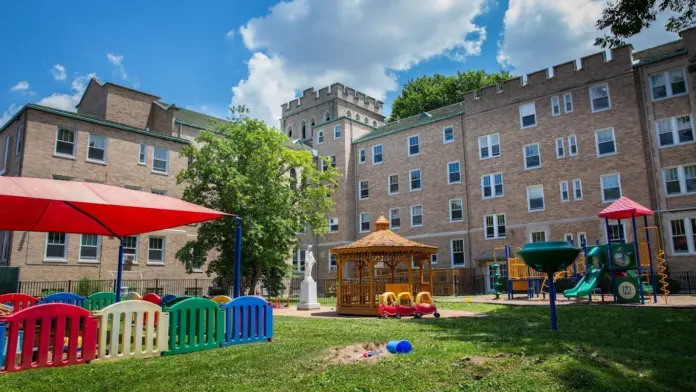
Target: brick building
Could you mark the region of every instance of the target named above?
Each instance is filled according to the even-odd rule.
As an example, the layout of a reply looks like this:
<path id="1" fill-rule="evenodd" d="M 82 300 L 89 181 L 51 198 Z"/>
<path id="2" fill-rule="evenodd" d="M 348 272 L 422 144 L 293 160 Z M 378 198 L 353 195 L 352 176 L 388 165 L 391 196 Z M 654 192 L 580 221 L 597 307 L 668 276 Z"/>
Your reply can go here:
<path id="1" fill-rule="evenodd" d="M 187 166 L 186 158 L 179 156 L 179 150 L 213 122 L 221 120 L 162 102 L 156 96 L 92 78 L 74 113 L 31 104 L 27 105 L 0 129 L 0 175 L 21 176 L 101 183 L 180 198 L 183 187 L 176 184 L 176 175 Z M 117 268 L 119 240 L 112 238 L 88 235 L 24 232 L 0 232 L 0 264 L 20 267 L 20 281 L 33 281 L 78 279 L 85 276 L 95 279 L 113 279 Z M 126 238 L 124 279 L 161 279 L 205 277 L 200 270 L 188 275 L 174 255 L 188 240 L 196 236 L 196 226 L 187 226 Z"/>
<path id="2" fill-rule="evenodd" d="M 320 155 L 330 157 L 343 176 L 335 196 L 336 208 L 329 218 L 330 233 L 323 238 L 313 237 L 310 230 L 300 235 L 300 246 L 293 257 L 297 271 L 302 269 L 305 245 L 315 245 L 319 279 L 335 277 L 335 264 L 327 251 L 332 247 L 354 241 L 372 230 L 374 222 L 382 211 L 400 235 L 441 248 L 432 261 L 438 268 L 463 267 L 487 274 L 494 249 L 509 244 L 515 248 L 532 241 L 571 239 L 577 244 L 584 237 L 588 242 L 605 241 L 605 226 L 596 213 L 623 195 L 652 208 L 656 213 L 650 224 L 658 225 L 671 271 L 696 270 L 696 152 L 692 114 L 696 109 L 695 79 L 686 71 L 689 52 L 696 53 L 696 30 L 685 30 L 678 41 L 634 53 L 630 45 L 562 64 L 463 95 L 460 103 L 385 124 L 381 102 L 338 83 L 318 91 L 304 90 L 302 97 L 283 105 L 282 129 L 289 136 L 313 147 Z M 631 222 L 611 222 L 610 236 L 617 239 L 621 230 L 632 241 Z"/>

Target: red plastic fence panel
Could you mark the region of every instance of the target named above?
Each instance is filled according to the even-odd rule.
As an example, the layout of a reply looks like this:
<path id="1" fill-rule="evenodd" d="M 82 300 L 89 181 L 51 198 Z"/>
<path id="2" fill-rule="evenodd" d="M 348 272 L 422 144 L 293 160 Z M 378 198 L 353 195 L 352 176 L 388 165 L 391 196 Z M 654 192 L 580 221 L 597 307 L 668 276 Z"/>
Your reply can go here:
<path id="1" fill-rule="evenodd" d="M 0 319 L 6 323 L 8 332 L 7 353 L 4 372 L 11 372 L 44 367 L 58 367 L 83 363 L 95 359 L 97 338 L 97 317 L 90 316 L 90 312 L 83 308 L 68 304 L 53 303 L 34 306 Z M 24 337 L 21 349 L 21 357 L 17 359 L 17 349 L 20 328 L 24 330 Z"/>
<path id="2" fill-rule="evenodd" d="M 16 313 L 22 310 L 36 305 L 38 299 L 32 296 L 25 294 L 17 293 L 1 294 L 0 297 L 0 303 L 10 303 L 13 308 L 12 312 Z"/>
<path id="3" fill-rule="evenodd" d="M 153 293 L 146 293 L 142 298 L 142 300 L 153 303 L 154 304 L 160 306 L 161 299 L 157 294 Z"/>

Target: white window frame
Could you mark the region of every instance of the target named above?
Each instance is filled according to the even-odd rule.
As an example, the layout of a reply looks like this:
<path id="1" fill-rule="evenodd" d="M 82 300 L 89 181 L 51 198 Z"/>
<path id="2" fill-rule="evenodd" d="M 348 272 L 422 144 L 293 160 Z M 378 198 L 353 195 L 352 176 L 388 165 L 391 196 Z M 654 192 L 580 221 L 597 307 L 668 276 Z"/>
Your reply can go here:
<path id="1" fill-rule="evenodd" d="M 562 114 L 561 103 L 559 96 L 552 96 L 550 99 L 551 104 L 552 116 L 554 117 L 559 116 Z M 556 108 L 558 108 L 558 112 L 554 112 Z"/>
<path id="2" fill-rule="evenodd" d="M 524 169 L 527 170 L 531 170 L 540 169 L 542 166 L 541 153 L 540 148 L 540 144 L 538 143 L 531 143 L 523 146 L 523 151 Z M 534 146 L 532 145 L 536 145 L 539 159 L 539 166 L 533 167 L 528 167 L 527 164 L 526 147 L 530 146 Z"/>
<path id="3" fill-rule="evenodd" d="M 325 130 L 321 129 L 317 132 L 317 144 L 323 144 L 324 142 L 324 131 Z"/>
<path id="4" fill-rule="evenodd" d="M 629 233 L 627 230 L 627 223 L 623 220 L 620 227 L 624 234 L 624 240 L 629 243 Z M 604 236 L 605 240 L 609 238 L 609 237 L 606 224 L 602 223 L 602 229 Z M 609 222 L 609 226 L 619 226 L 618 221 L 614 220 L 610 220 Z M 612 240 L 613 244 L 615 240 Z"/>
<path id="5" fill-rule="evenodd" d="M 23 124 L 20 124 L 18 127 L 16 139 L 15 152 L 15 156 L 19 156 L 22 151 L 23 144 L 24 128 Z"/>
<path id="6" fill-rule="evenodd" d="M 363 164 L 366 163 L 366 150 L 365 148 L 361 148 L 360 150 L 359 148 L 359 158 L 358 162 L 359 164 Z"/>
<path id="7" fill-rule="evenodd" d="M 410 219 L 411 227 L 423 227 L 424 223 L 423 211 L 423 207 L 422 204 L 417 204 L 415 205 L 411 205 L 409 209 L 410 213 Z M 421 207 L 420 208 L 421 223 L 416 225 L 413 220 L 414 216 L 413 211 L 413 209 L 417 207 Z"/>
<path id="8" fill-rule="evenodd" d="M 566 153 L 564 139 L 562 136 L 561 138 L 559 138 L 555 139 L 555 147 L 557 158 L 558 159 L 564 158 L 567 156 Z M 559 143 L 560 141 L 560 145 L 559 147 Z"/>
<path id="9" fill-rule="evenodd" d="M 544 241 L 548 241 L 549 235 L 547 230 L 543 229 L 544 230 L 535 230 L 529 231 L 528 238 L 528 242 L 531 243 L 533 242 L 533 234 L 543 232 L 544 234 Z"/>
<path id="10" fill-rule="evenodd" d="M 135 258 L 132 263 L 132 264 L 137 265 L 139 264 L 139 253 L 140 237 L 139 235 L 136 235 L 132 236 L 126 236 L 129 237 L 134 237 L 136 242 L 135 245 Z"/>
<path id="11" fill-rule="evenodd" d="M 520 129 L 526 129 L 536 127 L 538 123 L 538 119 L 536 113 L 536 108 L 535 103 L 533 100 L 532 102 L 528 102 L 524 104 L 519 105 L 519 111 Z M 534 115 L 534 124 L 526 126 L 523 125 L 523 108 L 528 107 L 531 105 L 533 107 Z"/>
<path id="12" fill-rule="evenodd" d="M 329 229 L 329 233 L 337 233 L 339 230 L 339 222 L 338 218 L 334 217 L 335 218 L 330 218 L 328 219 Z M 337 230 L 332 230 L 332 222 L 335 223 L 336 229 Z"/>
<path id="13" fill-rule="evenodd" d="M 690 221 L 695 218 L 687 216 L 685 217 L 680 217 L 673 219 L 668 219 L 667 222 L 669 237 L 671 256 L 679 257 L 684 256 L 693 256 L 696 252 L 696 240 L 694 240 L 694 234 L 692 226 Z M 671 221 L 682 221 L 684 225 L 685 233 L 687 244 L 687 252 L 679 253 L 675 252 L 673 237 L 674 235 L 672 226 Z"/>
<path id="14" fill-rule="evenodd" d="M 504 196 L 504 176 L 502 172 L 495 173 L 487 174 L 481 176 L 481 186 L 482 198 L 483 200 L 497 198 Z M 496 196 L 495 185 L 495 178 L 498 173 L 501 177 L 502 194 Z M 486 177 L 488 177 L 491 185 L 491 196 L 485 196 L 485 184 L 484 182 Z"/>
<path id="15" fill-rule="evenodd" d="M 465 243 L 464 239 L 451 239 L 450 242 L 450 261 L 452 268 L 465 268 L 466 266 L 466 254 Z M 461 252 L 462 254 L 464 259 L 462 264 L 455 264 L 454 261 L 454 241 L 461 241 L 462 247 Z"/>
<path id="16" fill-rule="evenodd" d="M 43 260 L 50 262 L 67 262 L 68 255 L 69 237 L 69 233 L 60 233 L 65 235 L 64 249 L 63 253 L 63 257 L 47 257 L 47 248 L 49 244 L 49 232 L 46 232 L 45 239 L 44 257 Z"/>
<path id="17" fill-rule="evenodd" d="M 696 163 L 672 166 L 662 168 L 662 180 L 664 192 L 666 198 L 685 196 L 692 195 L 696 194 L 696 191 L 687 191 L 685 167 L 690 166 L 696 166 Z M 677 178 L 679 182 L 680 188 L 680 192 L 678 193 L 668 194 L 667 189 L 667 181 L 666 170 L 677 169 Z"/>
<path id="18" fill-rule="evenodd" d="M 88 148 L 86 157 L 86 161 L 89 162 L 103 164 L 107 163 L 108 145 L 108 137 L 103 135 L 88 133 Z M 104 137 L 104 150 L 103 148 L 104 156 L 103 160 L 94 159 L 89 157 L 89 153 L 91 148 L 91 141 L 93 137 Z M 99 148 L 94 147 L 98 150 Z"/>
<path id="19" fill-rule="evenodd" d="M 573 233 L 565 233 L 563 237 L 563 240 L 567 242 L 572 243 L 575 245 L 574 242 L 575 242 Z"/>
<path id="20" fill-rule="evenodd" d="M 421 172 L 420 168 L 416 169 L 409 170 L 409 174 L 408 178 L 409 184 L 409 190 L 410 192 L 421 191 L 423 188 L 422 172 Z M 419 181 L 420 187 L 415 189 L 412 186 L 412 178 L 411 174 L 417 171 L 419 174 Z"/>
<path id="21" fill-rule="evenodd" d="M 531 185 L 526 187 L 527 202 L 528 208 L 528 212 L 538 212 L 545 211 L 546 204 L 543 186 L 542 184 L 538 184 L 536 185 Z M 540 188 L 541 190 L 541 195 L 543 206 L 543 208 L 539 209 L 531 209 L 530 189 Z"/>
<path id="22" fill-rule="evenodd" d="M 81 234 L 80 236 L 80 240 L 78 252 L 78 262 L 83 263 L 92 263 L 96 264 L 100 263 L 101 243 L 101 235 L 96 235 L 97 239 L 96 252 L 96 259 L 83 259 L 82 256 L 82 251 L 81 253 L 83 246 L 82 239 L 85 234 Z"/>
<path id="23" fill-rule="evenodd" d="M 694 122 L 693 115 L 689 113 L 666 118 L 659 119 L 655 121 L 655 133 L 657 141 L 657 144 L 660 149 L 696 143 L 696 129 L 694 129 Z M 689 141 L 682 142 L 679 140 L 678 119 L 688 116 L 690 121 L 692 131 L 692 135 L 694 136 L 693 140 Z M 662 145 L 660 141 L 660 135 L 658 123 L 665 121 L 669 121 L 670 129 L 672 136 L 673 144 L 666 145 Z"/>
<path id="24" fill-rule="evenodd" d="M 579 151 L 577 141 L 577 136 L 575 135 L 569 135 L 567 140 L 568 144 L 568 152 L 567 156 L 574 156 L 578 155 Z M 575 147 L 575 152 L 572 151 L 572 146 L 574 145 Z M 571 143 L 571 140 L 573 140 L 573 143 Z"/>
<path id="25" fill-rule="evenodd" d="M 577 235 L 577 244 L 576 242 L 575 246 L 579 247 L 583 246 L 582 242 L 582 238 L 585 238 L 585 246 L 589 245 L 588 244 L 588 241 L 586 232 L 578 232 Z"/>
<path id="26" fill-rule="evenodd" d="M 394 208 L 390 208 L 389 213 L 389 219 L 390 229 L 392 230 L 396 230 L 401 228 L 401 223 L 400 208 L 396 207 Z M 399 225 L 397 226 L 393 226 L 392 224 L 393 212 L 394 210 L 398 211 L 399 219 Z"/>
<path id="27" fill-rule="evenodd" d="M 559 184 L 560 197 L 560 201 L 563 203 L 571 201 L 570 200 L 570 190 L 569 186 L 568 181 L 560 181 Z M 564 191 L 563 188 L 565 185 L 565 191 L 567 196 L 565 200 L 564 201 L 563 194 Z"/>
<path id="28" fill-rule="evenodd" d="M 56 133 L 54 145 L 54 156 L 60 157 L 67 158 L 75 159 L 76 155 L 78 133 L 76 129 L 60 126 L 56 126 Z M 70 155 L 58 152 L 57 150 L 58 136 L 61 130 L 69 131 L 73 133 L 73 145 L 72 154 Z"/>
<path id="29" fill-rule="evenodd" d="M 333 138 L 334 140 L 338 140 L 341 139 L 341 126 L 340 124 L 336 124 L 335 126 L 334 124 L 333 134 Z"/>
<path id="30" fill-rule="evenodd" d="M 483 222 L 484 240 L 490 240 L 503 239 L 507 237 L 507 219 L 505 213 L 501 214 L 491 214 L 483 216 Z M 493 222 L 494 237 L 488 237 L 487 227 L 487 218 L 492 216 Z M 499 216 L 502 216 L 505 224 L 505 235 L 500 236 L 499 229 Z"/>
<path id="31" fill-rule="evenodd" d="M 400 190 L 400 184 L 399 177 L 398 173 L 387 174 L 387 187 L 388 195 L 394 195 L 399 194 Z M 397 179 L 397 183 L 398 189 L 396 192 L 392 192 L 391 189 L 391 177 L 396 175 Z"/>
<path id="32" fill-rule="evenodd" d="M 1 170 L 0 168 L 0 175 L 2 175 L 6 172 L 7 168 L 7 164 L 9 152 L 10 137 L 9 133 L 8 133 L 4 140 L 3 157 L 3 165 Z"/>
<path id="33" fill-rule="evenodd" d="M 619 193 L 619 198 L 623 195 L 621 181 L 620 177 L 620 173 L 616 172 L 618 173 L 612 173 L 601 175 L 600 176 L 600 185 L 601 197 L 602 203 L 610 203 L 616 200 L 606 200 L 605 198 L 604 191 L 603 178 L 606 177 L 613 176 L 617 176 L 618 180 L 618 184 L 620 195 Z"/>
<path id="34" fill-rule="evenodd" d="M 147 144 L 143 143 L 139 143 L 138 148 L 138 165 L 146 166 L 147 164 L 147 152 L 148 148 Z M 144 147 L 144 152 L 143 150 Z M 142 160 L 141 158 L 142 155 Z"/>
<path id="35" fill-rule="evenodd" d="M 153 151 L 151 163 L 152 167 L 151 172 L 154 173 L 164 175 L 168 175 L 169 173 L 169 163 L 170 159 L 169 154 L 169 149 L 165 147 L 163 147 L 153 146 Z M 167 157 L 166 162 L 165 171 L 160 171 L 155 169 L 155 167 L 154 163 L 156 159 L 156 150 L 158 149 L 162 149 L 166 151 L 166 155 Z M 160 161 L 162 160 L 158 159 L 156 160 Z"/>
<path id="36" fill-rule="evenodd" d="M 464 208 L 463 201 L 460 197 L 460 199 L 451 199 L 448 201 L 449 213 L 449 222 L 452 223 L 459 222 L 463 222 L 464 220 Z M 457 200 L 460 204 L 462 216 L 460 219 L 453 219 L 452 216 L 453 209 L 452 208 L 452 202 L 457 202 Z"/>
<path id="37" fill-rule="evenodd" d="M 328 271 L 331 272 L 336 272 L 337 270 L 337 256 L 334 254 L 329 254 L 328 265 Z"/>
<path id="38" fill-rule="evenodd" d="M 602 83 L 589 87 L 589 93 L 590 105 L 592 113 L 602 112 L 603 111 L 610 110 L 612 107 L 611 100 L 611 96 L 610 89 L 608 83 Z M 592 90 L 596 88 L 602 87 L 606 85 L 607 93 L 608 108 L 599 109 L 595 109 L 594 105 L 594 101 L 592 95 Z"/>
<path id="39" fill-rule="evenodd" d="M 456 161 L 448 162 L 446 167 L 447 173 L 447 183 L 451 185 L 452 184 L 460 184 L 462 175 L 461 174 L 461 165 L 460 161 Z M 450 174 L 455 174 L 453 173 L 458 173 L 459 175 L 459 180 L 457 181 L 450 181 Z M 456 164 L 458 168 L 458 172 L 450 172 L 450 165 L 452 164 Z"/>
<path id="40" fill-rule="evenodd" d="M 378 165 L 383 163 L 384 162 L 383 151 L 384 150 L 382 144 L 378 144 L 373 146 L 372 147 L 372 165 Z M 375 161 L 375 150 L 378 146 L 380 149 L 380 154 L 381 160 L 378 162 Z"/>
<path id="41" fill-rule="evenodd" d="M 363 212 L 359 214 L 359 232 L 362 233 L 366 233 L 370 232 L 370 227 L 369 229 L 370 221 L 369 213 L 365 212 Z M 367 230 L 364 230 L 362 226 L 364 222 L 365 223 L 369 224 Z M 364 217 L 367 217 L 366 221 L 362 221 Z"/>
<path id="42" fill-rule="evenodd" d="M 500 137 L 499 133 L 494 133 L 492 134 L 485 135 L 478 137 L 478 150 L 479 160 L 491 159 L 502 156 L 502 151 L 501 146 Z M 484 158 L 481 153 L 481 144 L 482 139 L 486 140 L 489 156 Z M 497 136 L 498 142 L 497 144 L 499 152 L 498 155 L 493 155 L 492 140 L 494 136 Z"/>
<path id="43" fill-rule="evenodd" d="M 570 113 L 574 111 L 574 107 L 572 99 L 572 94 L 573 93 L 569 92 L 563 94 L 563 104 L 564 112 L 566 113 Z M 569 111 L 566 104 L 570 103 L 570 109 Z"/>
<path id="44" fill-rule="evenodd" d="M 453 143 L 455 139 L 454 134 L 454 127 L 451 125 L 450 125 L 443 128 L 443 144 L 446 144 Z M 452 139 L 451 140 L 447 140 L 447 130 L 451 130 Z"/>
<path id="45" fill-rule="evenodd" d="M 420 144 L 420 139 L 419 135 L 411 135 L 407 137 L 407 148 L 408 156 L 411 157 L 415 156 L 419 156 L 421 151 Z M 411 146 L 410 142 L 412 138 L 416 138 L 417 142 L 416 146 L 418 146 L 418 152 L 412 154 L 411 151 Z"/>
<path id="46" fill-rule="evenodd" d="M 166 237 L 162 236 L 148 236 L 148 247 L 147 252 L 148 250 L 147 259 L 147 265 L 163 265 L 165 264 L 166 256 Z M 152 238 L 157 239 L 161 239 L 162 241 L 162 259 L 161 261 L 153 260 L 150 259 L 150 250 L 159 250 L 150 248 L 150 239 Z"/>
<path id="47" fill-rule="evenodd" d="M 573 200 L 578 201 L 583 200 L 584 196 L 584 193 L 582 187 L 582 183 L 580 178 L 572 179 L 573 183 Z M 577 196 L 577 192 L 578 188 L 580 191 L 580 197 L 578 198 Z"/>
<path id="48" fill-rule="evenodd" d="M 359 183 L 359 189 L 358 197 L 359 195 L 359 200 L 365 200 L 369 199 L 369 180 L 360 180 Z M 366 183 L 367 197 L 362 198 L 363 183 Z"/>
<path id="49" fill-rule="evenodd" d="M 596 154 L 597 157 L 603 157 L 616 155 L 618 152 L 618 148 L 614 129 L 612 126 L 611 128 L 607 128 L 598 130 L 595 130 L 594 134 L 595 138 Z M 614 147 L 614 152 L 610 153 L 600 154 L 598 136 L 599 132 L 604 132 L 606 131 L 611 131 L 612 139 Z"/>
<path id="50" fill-rule="evenodd" d="M 681 67 L 677 68 L 673 68 L 662 72 L 659 72 L 648 75 L 648 79 L 650 91 L 652 101 L 658 101 L 681 96 L 687 95 L 689 92 L 689 88 L 688 84 L 687 73 L 685 67 Z M 677 94 L 673 94 L 671 81 L 670 74 L 676 71 L 681 71 L 682 76 L 684 80 L 685 88 L 685 92 Z M 665 84 L 666 96 L 661 98 L 655 98 L 654 93 L 654 88 L 652 78 L 652 76 L 662 74 Z"/>
<path id="51" fill-rule="evenodd" d="M 438 262 L 437 257 L 437 253 L 433 253 L 432 255 L 431 253 L 431 266 L 434 265 L 436 265 Z"/>

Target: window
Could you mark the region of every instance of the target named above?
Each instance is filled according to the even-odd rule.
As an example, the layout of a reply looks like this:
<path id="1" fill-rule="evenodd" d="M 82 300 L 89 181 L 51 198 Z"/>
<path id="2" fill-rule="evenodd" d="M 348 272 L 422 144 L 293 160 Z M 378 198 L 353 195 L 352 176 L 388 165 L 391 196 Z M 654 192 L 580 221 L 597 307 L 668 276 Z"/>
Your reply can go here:
<path id="1" fill-rule="evenodd" d="M 450 222 L 458 222 L 463 221 L 463 208 L 462 199 L 449 200 L 449 208 Z"/>
<path id="2" fill-rule="evenodd" d="M 316 119 L 312 117 L 311 120 L 311 127 L 314 127 L 316 124 Z"/>
<path id="3" fill-rule="evenodd" d="M 70 129 L 64 128 L 57 128 L 55 151 L 53 152 L 57 155 L 67 156 L 75 158 L 76 135 L 76 131 Z"/>
<path id="4" fill-rule="evenodd" d="M 565 156 L 564 138 L 557 138 L 556 141 L 556 149 L 557 159 L 566 157 Z"/>
<path id="5" fill-rule="evenodd" d="M 601 156 L 612 155 L 616 154 L 616 149 L 614 135 L 614 129 L 610 128 L 605 130 L 595 131 L 596 146 L 597 156 Z"/>
<path id="6" fill-rule="evenodd" d="M 160 264 L 164 264 L 165 240 L 165 238 L 161 237 L 149 237 L 148 248 L 148 263 Z"/>
<path id="7" fill-rule="evenodd" d="M 564 99 L 564 108 L 566 113 L 574 112 L 573 111 L 572 93 L 566 93 L 563 95 Z"/>
<path id="8" fill-rule="evenodd" d="M 147 153 L 147 144 L 142 144 L 142 142 L 139 146 L 138 164 L 141 165 L 146 165 Z"/>
<path id="9" fill-rule="evenodd" d="M 361 164 L 366 162 L 366 153 L 365 149 L 360 149 L 359 152 L 359 163 Z"/>
<path id="10" fill-rule="evenodd" d="M 535 104 L 536 103 L 532 102 L 519 106 L 520 120 L 521 128 L 523 129 L 531 127 L 536 126 L 536 117 Z"/>
<path id="11" fill-rule="evenodd" d="M 377 127 L 377 122 L 374 120 L 373 119 L 372 125 L 373 127 Z"/>
<path id="12" fill-rule="evenodd" d="M 421 174 L 421 173 L 420 169 L 414 169 L 416 170 L 411 170 L 409 173 L 410 182 L 409 187 L 410 185 L 410 191 L 417 191 L 422 189 Z"/>
<path id="13" fill-rule="evenodd" d="M 0 170 L 0 175 L 4 174 L 7 168 L 7 163 L 9 152 L 10 137 L 11 136 L 7 135 L 4 140 L 3 157 L 3 161 L 2 170 Z"/>
<path id="14" fill-rule="evenodd" d="M 681 68 L 650 76 L 650 84 L 653 100 L 658 100 L 674 96 L 682 95 L 687 92 L 687 89 L 684 74 L 684 69 Z"/>
<path id="15" fill-rule="evenodd" d="M 458 161 L 454 161 L 456 162 L 452 162 L 448 163 L 448 184 L 457 184 L 461 182 L 460 169 L 460 162 Z"/>
<path id="16" fill-rule="evenodd" d="M 461 238 L 456 240 L 451 240 L 450 244 L 451 246 L 451 257 L 453 266 L 465 266 L 464 247 L 464 242 Z"/>
<path id="17" fill-rule="evenodd" d="M 306 121 L 303 120 L 301 123 L 301 133 L 302 139 L 306 139 L 306 128 L 307 126 Z"/>
<path id="18" fill-rule="evenodd" d="M 421 205 L 415 205 L 410 207 L 411 215 L 411 227 L 418 227 L 423 226 L 423 222 L 422 207 Z"/>
<path id="19" fill-rule="evenodd" d="M 361 213 L 360 216 L 360 232 L 362 233 L 371 231 L 370 230 L 370 222 L 369 213 Z"/>
<path id="20" fill-rule="evenodd" d="M 89 134 L 87 159 L 90 161 L 102 162 L 106 162 L 107 137 L 99 135 Z"/>
<path id="21" fill-rule="evenodd" d="M 450 143 L 454 141 L 454 137 L 453 128 L 452 126 L 448 126 L 443 129 L 443 144 L 445 144 Z"/>
<path id="22" fill-rule="evenodd" d="M 293 256 L 293 267 L 294 265 L 296 271 L 299 272 L 304 272 L 305 267 L 306 255 L 306 250 L 298 247 L 295 251 Z"/>
<path id="23" fill-rule="evenodd" d="M 687 218 L 670 221 L 670 232 L 673 254 L 692 254 L 696 253 L 696 218 L 685 217 Z"/>
<path id="24" fill-rule="evenodd" d="M 663 173 L 665 184 L 666 194 L 670 195 L 691 194 L 696 193 L 696 164 L 689 165 L 681 165 L 676 167 L 666 168 L 663 169 Z"/>
<path id="25" fill-rule="evenodd" d="M 131 190 L 140 191 L 142 191 L 142 187 L 138 186 L 128 185 L 124 185 L 124 188 Z"/>
<path id="26" fill-rule="evenodd" d="M 565 202 L 569 201 L 569 193 L 568 182 L 566 181 L 562 181 L 559 183 L 560 189 L 560 198 L 561 202 Z"/>
<path id="27" fill-rule="evenodd" d="M 338 124 L 334 126 L 334 139 L 340 139 L 341 137 L 341 126 Z"/>
<path id="28" fill-rule="evenodd" d="M 337 156 L 333 155 L 329 157 L 330 159 L 331 167 L 336 168 L 336 157 Z"/>
<path id="29" fill-rule="evenodd" d="M 329 258 L 329 272 L 335 272 L 337 269 L 337 256 L 333 254 L 331 254 Z"/>
<path id="30" fill-rule="evenodd" d="M 551 99 L 552 116 L 557 116 L 561 114 L 560 100 L 558 96 L 554 96 Z"/>
<path id="31" fill-rule="evenodd" d="M 573 237 L 574 237 L 572 233 L 567 233 L 565 234 L 564 235 L 564 240 L 572 244 L 574 243 L 574 241 Z"/>
<path id="32" fill-rule="evenodd" d="M 99 262 L 100 244 L 100 236 L 91 234 L 82 234 L 81 238 L 79 254 L 79 261 Z"/>
<path id="33" fill-rule="evenodd" d="M 523 147 L 524 151 L 524 155 L 525 161 L 524 163 L 525 169 L 530 169 L 542 167 L 541 166 L 539 148 L 539 143 L 531 144 Z"/>
<path id="34" fill-rule="evenodd" d="M 395 194 L 399 192 L 399 183 L 398 174 L 393 174 L 388 176 L 388 194 L 391 194 L 389 195 Z"/>
<path id="35" fill-rule="evenodd" d="M 624 241 L 626 240 L 625 233 L 625 225 L 624 223 L 620 224 L 620 226 L 617 222 L 616 224 L 609 224 L 609 240 L 612 242 L 619 242 Z"/>
<path id="36" fill-rule="evenodd" d="M 151 189 L 151 193 L 158 195 L 166 196 L 167 195 L 167 191 L 166 190 L 154 189 L 155 188 Z"/>
<path id="37" fill-rule="evenodd" d="M 410 136 L 408 139 L 408 143 L 409 147 L 408 154 L 410 156 L 414 156 L 419 155 L 420 150 L 419 149 L 419 136 L 415 135 L 417 136 Z"/>
<path id="38" fill-rule="evenodd" d="M 346 117 L 350 118 L 352 117 L 352 113 L 349 109 L 346 113 Z"/>
<path id="39" fill-rule="evenodd" d="M 393 229 L 399 229 L 401 226 L 400 213 L 400 209 L 398 208 L 392 208 L 389 213 L 390 219 L 390 228 Z"/>
<path id="40" fill-rule="evenodd" d="M 581 179 L 575 179 L 574 178 L 573 183 L 574 200 L 582 200 L 583 198 L 583 193 L 582 188 Z"/>
<path id="41" fill-rule="evenodd" d="M 65 261 L 67 257 L 67 253 L 68 233 L 47 232 L 46 237 L 45 260 L 61 261 Z"/>
<path id="42" fill-rule="evenodd" d="M 376 145 L 372 147 L 372 163 L 374 164 L 378 164 L 382 163 L 383 158 L 382 151 L 382 145 Z"/>
<path id="43" fill-rule="evenodd" d="M 317 144 L 323 144 L 324 142 L 324 132 L 323 130 L 319 130 L 317 133 Z"/>
<path id="44" fill-rule="evenodd" d="M 368 199 L 369 197 L 369 185 L 367 180 L 363 180 L 359 182 L 359 189 L 360 191 L 359 196 L 360 200 Z"/>
<path id="45" fill-rule="evenodd" d="M 675 117 L 656 121 L 656 127 L 657 135 L 660 147 L 670 146 L 692 142 L 694 141 L 694 135 L 691 115 L 684 115 L 686 116 Z"/>
<path id="46" fill-rule="evenodd" d="M 73 177 L 60 175 L 53 174 L 52 177 L 52 179 L 56 180 L 65 181 L 71 181 L 75 179 Z"/>
<path id="47" fill-rule="evenodd" d="M 329 230 L 331 233 L 335 233 L 338 232 L 339 228 L 338 218 L 330 218 L 329 221 Z"/>
<path id="48" fill-rule="evenodd" d="M 104 184 L 104 181 L 89 179 L 85 178 L 84 181 L 84 182 L 89 183 Z"/>
<path id="49" fill-rule="evenodd" d="M 431 265 L 437 264 L 438 260 L 437 255 L 436 253 L 432 254 L 431 255 Z"/>
<path id="50" fill-rule="evenodd" d="M 358 121 L 360 121 L 360 116 L 357 112 L 355 115 L 355 119 Z"/>
<path id="51" fill-rule="evenodd" d="M 326 122 L 330 121 L 331 119 L 330 113 L 327 110 L 324 114 L 324 118 Z"/>
<path id="52" fill-rule="evenodd" d="M 292 138 L 292 128 L 291 125 L 288 129 L 288 137 Z"/>
<path id="53" fill-rule="evenodd" d="M 587 244 L 587 237 L 586 233 L 582 232 L 578 232 L 580 233 L 577 233 L 577 242 L 576 246 L 586 246 Z"/>
<path id="54" fill-rule="evenodd" d="M 610 202 L 619 199 L 622 193 L 621 191 L 620 176 L 617 172 L 616 174 L 601 175 L 600 179 L 600 183 L 602 192 L 602 202 Z"/>
<path id="55" fill-rule="evenodd" d="M 530 232 L 530 242 L 534 243 L 539 242 L 545 242 L 546 240 L 546 232 L 544 231 L 533 231 L 535 232 Z"/>
<path id="56" fill-rule="evenodd" d="M 607 84 L 596 86 L 590 88 L 590 98 L 591 102 L 592 112 L 596 112 L 609 109 L 611 106 L 610 101 L 609 88 Z"/>
<path id="57" fill-rule="evenodd" d="M 15 155 L 19 155 L 22 151 L 23 141 L 23 127 L 21 124 L 18 128 L 17 133 L 15 151 Z"/>
<path id="58" fill-rule="evenodd" d="M 152 171 L 157 172 L 164 173 L 168 173 L 169 149 L 155 146 L 153 152 Z"/>
<path id="59" fill-rule="evenodd" d="M 364 118 L 364 122 L 365 124 L 369 125 L 369 119 L 366 115 Z"/>
<path id="60" fill-rule="evenodd" d="M 503 178 L 503 173 L 495 173 L 493 174 L 489 174 L 482 176 L 481 185 L 482 183 L 482 193 L 483 199 L 493 198 L 496 197 L 500 197 L 504 195 Z"/>
<path id="61" fill-rule="evenodd" d="M 10 231 L 0 231 L 0 264 L 6 265 L 9 258 L 10 244 Z"/>
<path id="62" fill-rule="evenodd" d="M 484 159 L 489 158 L 500 156 L 500 141 L 499 134 L 494 134 L 486 135 L 478 138 L 479 150 L 479 155 L 480 159 Z"/>
<path id="63" fill-rule="evenodd" d="M 578 154 L 577 139 L 575 135 L 572 135 L 568 136 L 568 155 L 570 156 L 574 156 Z"/>
<path id="64" fill-rule="evenodd" d="M 498 214 L 496 215 L 490 215 L 484 216 L 485 234 L 485 239 L 493 239 L 506 238 L 506 222 L 504 214 Z"/>
<path id="65" fill-rule="evenodd" d="M 130 236 L 126 237 L 123 237 L 123 248 L 124 260 L 130 260 L 132 264 L 138 264 L 138 260 L 139 238 L 136 236 Z"/>
<path id="66" fill-rule="evenodd" d="M 527 192 L 528 207 L 528 211 L 543 211 L 545 207 L 544 206 L 544 200 L 543 185 L 535 185 L 533 186 L 529 186 L 526 188 Z"/>

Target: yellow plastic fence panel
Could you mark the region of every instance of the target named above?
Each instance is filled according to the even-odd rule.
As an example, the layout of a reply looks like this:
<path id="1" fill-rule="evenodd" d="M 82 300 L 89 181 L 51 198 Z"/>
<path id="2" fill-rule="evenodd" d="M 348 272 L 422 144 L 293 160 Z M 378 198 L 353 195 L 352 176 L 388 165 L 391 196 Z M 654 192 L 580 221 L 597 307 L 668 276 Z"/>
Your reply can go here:
<path id="1" fill-rule="evenodd" d="M 124 297 L 126 301 L 127 300 L 140 300 L 143 298 L 136 292 L 130 292 Z"/>
<path id="2" fill-rule="evenodd" d="M 233 300 L 229 296 L 219 295 L 212 298 L 211 299 L 212 301 L 217 303 L 220 304 L 225 304 Z"/>
<path id="3" fill-rule="evenodd" d="M 109 306 L 95 313 L 99 320 L 98 343 L 98 353 L 96 361 L 112 361 L 133 358 L 140 358 L 160 356 L 163 351 L 168 351 L 169 331 L 169 313 L 163 312 L 161 307 L 147 301 L 135 300 L 126 300 Z"/>

